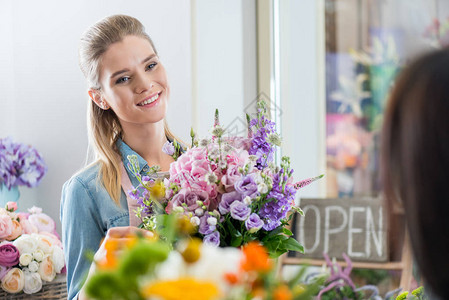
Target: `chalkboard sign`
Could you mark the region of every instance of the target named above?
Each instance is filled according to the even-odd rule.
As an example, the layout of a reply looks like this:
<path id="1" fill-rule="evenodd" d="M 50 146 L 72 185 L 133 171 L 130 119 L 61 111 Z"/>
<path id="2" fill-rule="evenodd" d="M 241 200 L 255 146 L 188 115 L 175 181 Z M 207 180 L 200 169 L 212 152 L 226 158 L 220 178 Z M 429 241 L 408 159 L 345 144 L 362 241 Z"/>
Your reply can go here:
<path id="1" fill-rule="evenodd" d="M 342 252 L 346 253 L 353 261 L 376 262 L 385 262 L 388 258 L 386 212 L 382 200 L 378 198 L 351 198 L 329 199 L 310 199 L 302 198 L 300 205 L 306 216 L 295 215 L 292 220 L 292 229 L 294 236 L 304 247 L 305 253 L 289 253 L 289 257 L 295 256 L 302 258 L 323 258 L 323 251 L 331 257 L 342 258 Z"/>

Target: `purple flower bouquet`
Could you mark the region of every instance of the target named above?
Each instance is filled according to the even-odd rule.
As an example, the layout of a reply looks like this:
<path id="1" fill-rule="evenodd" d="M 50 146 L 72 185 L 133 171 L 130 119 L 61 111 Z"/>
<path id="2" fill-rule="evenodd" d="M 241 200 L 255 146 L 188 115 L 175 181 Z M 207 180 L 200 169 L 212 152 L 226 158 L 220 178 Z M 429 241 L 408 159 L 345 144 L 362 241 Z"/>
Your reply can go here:
<path id="1" fill-rule="evenodd" d="M 157 215 L 177 213 L 185 215 L 196 228 L 196 234 L 206 243 L 224 247 L 227 246 L 238 247 L 254 240 L 260 241 L 274 258 L 290 250 L 303 252 L 303 247 L 295 240 L 287 226 L 293 211 L 302 213 L 301 209 L 295 205 L 295 196 L 298 189 L 313 182 L 321 176 L 294 183 L 289 157 L 282 157 L 279 167 L 274 164 L 275 147 L 280 146 L 281 139 L 275 131 L 275 124 L 267 118 L 265 103 L 259 101 L 257 117 L 252 120 L 247 115 L 248 127 L 248 137 L 224 137 L 224 129 L 219 125 L 218 111 L 216 112 L 215 123 L 211 130 L 212 138 L 197 140 L 192 132 L 192 147 L 183 153 L 179 144 L 174 141 L 172 147 L 165 146 L 177 160 L 170 165 L 170 177 L 163 182 L 153 179 L 149 176 L 140 176 L 136 157 L 130 157 L 128 166 L 139 179 L 140 185 L 128 193 L 142 205 L 138 215 L 142 219 L 144 228 L 154 230 L 158 223 L 156 219 Z M 152 172 L 157 171 L 158 167 L 153 167 Z"/>
<path id="2" fill-rule="evenodd" d="M 30 187 L 35 187 L 40 181 L 47 171 L 47 168 L 43 159 L 39 152 L 34 147 L 27 145 L 13 142 L 11 138 L 9 137 L 0 140 L 0 185 L 4 184 L 9 191 L 13 187 L 23 185 Z"/>

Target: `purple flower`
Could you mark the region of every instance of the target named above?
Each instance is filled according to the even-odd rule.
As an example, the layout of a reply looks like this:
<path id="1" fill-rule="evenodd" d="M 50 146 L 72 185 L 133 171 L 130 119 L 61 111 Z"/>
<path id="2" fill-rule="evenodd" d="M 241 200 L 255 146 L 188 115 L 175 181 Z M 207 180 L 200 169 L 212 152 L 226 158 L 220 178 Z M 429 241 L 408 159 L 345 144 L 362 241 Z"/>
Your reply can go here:
<path id="1" fill-rule="evenodd" d="M 247 205 L 242 202 L 238 201 L 235 201 L 231 204 L 230 209 L 231 217 L 237 220 L 244 221 L 248 218 L 251 212 L 251 210 Z"/>
<path id="2" fill-rule="evenodd" d="M 163 145 L 162 150 L 163 152 L 171 156 L 175 153 L 175 148 L 173 144 L 174 143 L 172 143 L 168 141 Z"/>
<path id="3" fill-rule="evenodd" d="M 198 201 L 204 202 L 208 199 L 208 195 L 206 191 L 198 189 L 193 190 L 189 189 L 183 189 L 175 195 L 169 205 L 170 205 L 169 212 L 171 212 L 171 208 L 179 206 L 182 207 L 188 212 L 194 212 L 199 206 Z"/>
<path id="4" fill-rule="evenodd" d="M 16 265 L 20 262 L 19 261 L 20 254 L 18 250 L 13 244 L 9 243 L 3 243 L 5 244 L 0 245 L 0 265 L 7 267 L 11 267 Z"/>
<path id="5" fill-rule="evenodd" d="M 242 196 L 242 198 L 249 196 L 250 198 L 254 198 L 258 196 L 259 196 L 259 191 L 258 193 L 257 185 L 254 179 L 255 174 L 249 174 L 238 181 L 234 183 L 235 190 L 239 192 Z"/>
<path id="6" fill-rule="evenodd" d="M 30 187 L 35 187 L 43 177 L 47 170 L 45 163 L 38 151 L 33 147 L 18 143 L 14 143 L 10 137 L 4 139 L 0 139 L 0 183 L 2 183 L 9 189 L 14 186 L 23 185 Z"/>
<path id="7" fill-rule="evenodd" d="M 259 117 L 254 119 L 250 121 L 250 127 L 252 134 L 252 143 L 250 148 L 248 152 L 252 155 L 256 155 L 258 157 L 256 165 L 257 169 L 262 169 L 269 164 L 268 163 L 273 161 L 274 148 L 267 140 L 268 135 L 275 132 L 275 123 L 268 119 L 262 114 L 259 108 L 258 113 Z"/>
<path id="8" fill-rule="evenodd" d="M 296 190 L 291 185 L 286 185 L 284 190 L 282 190 L 282 186 L 280 186 L 281 175 L 284 182 L 286 179 L 285 175 L 281 172 L 274 175 L 273 182 L 273 188 L 267 196 L 266 198 L 270 200 L 262 206 L 259 212 L 260 217 L 264 220 L 263 230 L 270 231 L 281 225 L 281 220 L 286 218 L 288 211 L 290 211 L 296 195 Z"/>
<path id="9" fill-rule="evenodd" d="M 203 234 L 204 235 L 208 235 L 215 231 L 216 229 L 216 225 L 209 225 L 207 221 L 207 219 L 211 216 L 207 213 L 200 218 L 199 233 Z"/>
<path id="10" fill-rule="evenodd" d="M 257 213 L 252 213 L 248 219 L 245 222 L 246 229 L 251 233 L 257 232 L 264 224 L 263 220 L 260 219 L 259 215 L 255 214 Z"/>
<path id="11" fill-rule="evenodd" d="M 242 197 L 238 192 L 234 191 L 232 192 L 226 193 L 222 195 L 220 203 L 218 208 L 219 208 L 220 213 L 223 215 L 229 212 L 230 210 L 230 205 L 235 201 L 241 201 L 242 199 Z"/>
<path id="12" fill-rule="evenodd" d="M 0 280 L 2 280 L 5 275 L 9 272 L 10 268 L 8 267 L 7 267 L 0 265 Z"/>
<path id="13" fill-rule="evenodd" d="M 220 244 L 220 235 L 218 231 L 215 231 L 205 236 L 203 240 L 204 243 L 207 244 L 218 247 Z"/>

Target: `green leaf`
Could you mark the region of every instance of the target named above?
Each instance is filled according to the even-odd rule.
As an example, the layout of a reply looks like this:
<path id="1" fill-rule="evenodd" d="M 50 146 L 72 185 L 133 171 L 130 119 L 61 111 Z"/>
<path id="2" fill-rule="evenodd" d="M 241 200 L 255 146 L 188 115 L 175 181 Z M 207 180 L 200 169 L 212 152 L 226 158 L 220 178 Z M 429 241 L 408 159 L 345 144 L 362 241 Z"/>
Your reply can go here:
<path id="1" fill-rule="evenodd" d="M 289 236 L 292 236 L 293 234 L 291 231 L 286 228 L 283 228 L 283 233 Z"/>
<path id="2" fill-rule="evenodd" d="M 282 242 L 282 247 L 287 250 L 301 252 L 299 253 L 304 253 L 304 247 L 295 239 L 291 237 L 290 237 Z"/>

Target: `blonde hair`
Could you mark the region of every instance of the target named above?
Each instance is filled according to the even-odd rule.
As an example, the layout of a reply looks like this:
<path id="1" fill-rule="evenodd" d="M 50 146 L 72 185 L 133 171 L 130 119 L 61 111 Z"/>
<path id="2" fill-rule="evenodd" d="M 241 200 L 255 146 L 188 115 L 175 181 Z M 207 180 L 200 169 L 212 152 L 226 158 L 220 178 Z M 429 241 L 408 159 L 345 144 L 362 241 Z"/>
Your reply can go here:
<path id="1" fill-rule="evenodd" d="M 105 18 L 95 24 L 91 27 L 82 35 L 79 50 L 79 64 L 82 71 L 87 80 L 89 88 L 101 90 L 101 86 L 99 81 L 100 71 L 100 65 L 102 56 L 112 44 L 122 41 L 125 37 L 130 35 L 140 37 L 149 41 L 155 53 L 157 52 L 151 39 L 145 31 L 144 26 L 136 19 L 132 17 L 124 15 L 114 15 Z M 121 190 L 121 159 L 120 152 L 116 144 L 118 140 L 122 135 L 122 128 L 116 114 L 111 109 L 107 110 L 103 110 L 91 100 L 88 110 L 88 125 L 89 145 L 94 147 L 96 162 L 100 163 L 100 169 L 99 176 L 106 190 L 114 201 L 119 205 Z M 175 139 L 175 137 L 169 128 L 165 119 L 164 124 L 165 135 L 171 139 Z"/>

